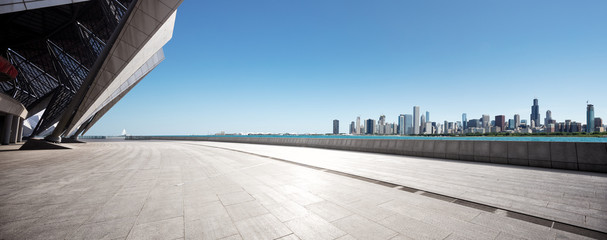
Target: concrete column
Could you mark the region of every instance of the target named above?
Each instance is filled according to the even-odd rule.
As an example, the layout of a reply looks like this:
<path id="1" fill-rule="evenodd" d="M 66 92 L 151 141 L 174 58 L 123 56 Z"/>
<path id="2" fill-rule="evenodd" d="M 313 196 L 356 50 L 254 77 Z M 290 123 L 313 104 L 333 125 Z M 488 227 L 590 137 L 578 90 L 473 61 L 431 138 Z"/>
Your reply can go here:
<path id="1" fill-rule="evenodd" d="M 17 138 L 17 142 L 22 142 L 23 127 L 24 121 L 26 119 L 20 118 L 19 119 L 18 131 Z"/>
<path id="2" fill-rule="evenodd" d="M 12 122 L 11 131 L 9 142 L 12 143 L 16 143 L 18 132 L 19 123 L 20 117 L 18 116 L 13 116 Z"/>
<path id="3" fill-rule="evenodd" d="M 1 139 L 0 142 L 3 145 L 8 145 L 10 140 L 12 124 L 13 116 L 11 115 L 8 115 L 4 116 L 4 123 L 2 127 L 2 136 L 0 136 Z"/>

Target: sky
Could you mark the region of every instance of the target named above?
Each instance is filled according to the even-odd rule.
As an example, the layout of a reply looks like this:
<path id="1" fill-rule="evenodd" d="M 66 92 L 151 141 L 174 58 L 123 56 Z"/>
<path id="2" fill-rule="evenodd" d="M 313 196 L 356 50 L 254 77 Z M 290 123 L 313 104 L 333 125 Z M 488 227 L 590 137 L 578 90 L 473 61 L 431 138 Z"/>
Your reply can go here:
<path id="1" fill-rule="evenodd" d="M 586 101 L 595 105 L 595 116 L 607 120 L 607 1 L 600 0 L 592 1 L 486 1 L 408 1 L 308 0 L 208 1 L 186 0 L 179 7 L 172 40 L 164 46 L 165 60 L 90 129 L 87 135 L 119 135 L 123 129 L 134 135 L 203 135 L 221 132 L 234 133 L 327 133 L 332 131 L 332 119 L 340 120 L 340 132 L 347 132 L 349 123 L 360 116 L 362 120 L 386 115 L 388 122 L 397 122 L 398 114 L 411 114 L 414 106 L 420 106 L 421 112 L 430 111 L 430 121 L 461 121 L 461 113 L 467 113 L 468 119 L 480 118 L 482 114 L 506 115 L 507 119 L 518 113 L 522 119 L 529 119 L 533 98 L 538 98 L 542 121 L 547 109 L 558 122 L 568 119 L 586 123 Z"/>

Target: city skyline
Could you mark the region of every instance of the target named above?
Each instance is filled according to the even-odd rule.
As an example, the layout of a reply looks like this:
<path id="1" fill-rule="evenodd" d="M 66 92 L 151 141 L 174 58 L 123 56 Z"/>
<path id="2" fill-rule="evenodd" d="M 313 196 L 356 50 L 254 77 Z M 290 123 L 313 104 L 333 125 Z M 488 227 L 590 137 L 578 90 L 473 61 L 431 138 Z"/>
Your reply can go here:
<path id="1" fill-rule="evenodd" d="M 529 119 L 521 119 L 519 113 L 513 114 L 511 119 L 508 115 L 501 114 L 492 116 L 488 114 L 482 114 L 480 118 L 468 118 L 468 113 L 462 113 L 460 120 L 452 121 L 448 119 L 437 121 L 428 121 L 430 112 L 426 111 L 420 116 L 420 106 L 413 106 L 412 113 L 402 113 L 397 116 L 395 121 L 386 121 L 386 117 L 382 113 L 379 123 L 373 127 L 381 130 L 374 129 L 372 134 L 390 134 L 407 135 L 430 134 L 447 134 L 443 130 L 458 128 L 460 132 L 452 132 L 455 133 L 465 133 L 468 127 L 475 128 L 484 128 L 482 132 L 503 132 L 513 130 L 519 131 L 519 126 L 524 126 L 530 130 L 524 130 L 529 133 L 537 131 L 544 132 L 557 132 L 563 130 L 564 124 L 574 123 L 579 124 L 575 131 L 595 132 L 593 131 L 605 131 L 605 129 L 599 130 L 593 130 L 597 127 L 602 127 L 602 116 L 595 116 L 595 112 L 594 105 L 587 102 L 585 120 L 583 121 L 578 121 L 574 119 L 556 119 L 552 117 L 552 111 L 548 109 L 544 118 L 541 118 L 541 105 L 538 98 L 534 98 L 531 107 L 531 112 Z M 345 133 L 352 134 L 369 134 L 369 128 L 365 125 L 354 127 L 353 122 L 347 132 L 337 131 L 341 134 Z M 417 116 L 417 121 L 412 120 L 412 126 L 417 126 L 418 128 L 407 129 L 410 125 L 404 120 L 406 116 L 413 117 L 414 120 Z M 382 126 L 386 126 L 392 124 L 394 131 L 389 133 L 383 132 Z M 434 132 L 426 129 L 434 125 Z M 365 122 L 374 119 L 369 117 Z M 440 133 L 436 128 L 441 128 Z M 474 126 L 468 126 L 471 122 Z M 497 130 L 491 127 L 499 127 Z M 333 134 L 335 134 L 335 128 L 333 128 Z M 361 119 L 360 115 L 355 118 Z M 600 123 L 595 123 L 597 119 Z M 540 124 L 535 124 L 536 120 Z M 590 128 L 585 127 L 590 124 Z M 449 127 L 444 128 L 445 124 Z M 404 128 L 402 124 L 405 124 Z"/>
<path id="2" fill-rule="evenodd" d="M 555 119 L 570 119 L 585 123 L 586 101 L 595 104 L 595 116 L 607 116 L 607 95 L 603 93 L 607 87 L 607 33 L 603 30 L 607 22 L 607 1 L 590 1 L 585 4 L 567 1 L 501 2 L 409 2 L 319 1 L 291 2 L 260 1 L 255 3 L 243 1 L 184 1 L 176 20 L 173 38 L 165 47 L 166 59 L 87 132 L 88 135 L 117 135 L 124 129 L 134 135 L 189 134 L 213 134 L 221 131 L 239 133 L 327 133 L 327 119 L 347 120 L 342 129 L 359 114 L 375 118 L 383 113 L 393 122 L 399 114 L 411 111 L 411 106 L 421 106 L 422 113 L 431 112 L 431 119 L 456 121 L 465 112 L 471 117 L 521 114 L 521 118 L 528 119 L 530 112 L 529 99 L 540 98 L 540 115 L 549 109 Z"/>

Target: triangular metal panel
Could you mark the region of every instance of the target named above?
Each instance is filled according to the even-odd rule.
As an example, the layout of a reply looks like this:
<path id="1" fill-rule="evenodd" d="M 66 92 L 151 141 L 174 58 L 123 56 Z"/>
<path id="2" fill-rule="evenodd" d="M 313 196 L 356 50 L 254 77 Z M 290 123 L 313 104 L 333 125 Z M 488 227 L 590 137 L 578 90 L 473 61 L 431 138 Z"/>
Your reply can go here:
<path id="1" fill-rule="evenodd" d="M 65 86 L 75 93 L 82 84 L 89 72 L 88 68 L 87 68 L 79 62 L 73 57 L 55 44 L 51 41 L 47 40 L 49 50 L 54 57 L 60 68 L 60 74 L 62 77 L 63 82 Z"/>
<path id="2" fill-rule="evenodd" d="M 99 38 L 90 30 L 78 21 L 77 24 L 79 30 L 80 36 L 84 44 L 87 46 L 92 57 L 96 59 L 99 55 L 105 46 L 106 45 L 104 41 L 103 41 Z"/>

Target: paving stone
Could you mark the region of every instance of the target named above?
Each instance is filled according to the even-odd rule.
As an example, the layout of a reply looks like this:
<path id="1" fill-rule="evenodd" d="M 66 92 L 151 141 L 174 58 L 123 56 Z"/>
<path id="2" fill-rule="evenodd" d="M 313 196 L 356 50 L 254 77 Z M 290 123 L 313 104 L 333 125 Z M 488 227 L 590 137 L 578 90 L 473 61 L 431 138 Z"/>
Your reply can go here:
<path id="1" fill-rule="evenodd" d="M 337 228 L 325 220 L 315 215 L 306 215 L 306 216 L 294 219 L 284 223 L 301 239 L 304 240 L 311 239 L 309 240 L 320 239 L 334 239 L 346 235 L 346 233 Z"/>
<path id="2" fill-rule="evenodd" d="M 226 206 L 226 210 L 233 220 L 233 221 L 237 221 L 257 216 L 269 213 L 267 209 L 260 204 L 259 202 L 255 201 L 248 201 L 250 202 L 245 202 L 228 206 Z"/>
<path id="3" fill-rule="evenodd" d="M 185 239 L 218 239 L 225 238 L 237 235 L 240 239 L 239 233 L 229 216 L 212 216 L 185 222 Z"/>
<path id="4" fill-rule="evenodd" d="M 337 227 L 355 238 L 360 239 L 387 239 L 396 236 L 398 233 L 383 226 L 377 223 L 371 221 L 363 217 L 356 215 L 346 217 L 342 218 L 331 223 Z"/>
<path id="5" fill-rule="evenodd" d="M 175 239 L 184 237 L 184 221 L 183 217 L 176 217 L 178 218 L 169 219 L 155 222 L 140 224 L 135 226 L 132 230 L 127 239 Z"/>
<path id="6" fill-rule="evenodd" d="M 345 208 L 331 202 L 327 201 L 320 202 L 308 205 L 305 207 L 315 214 L 321 217 L 330 222 L 352 215 L 353 213 Z"/>
<path id="7" fill-rule="evenodd" d="M 274 239 L 288 235 L 292 233 L 284 224 L 280 222 L 277 218 L 270 214 L 266 214 L 264 215 L 258 216 L 235 222 L 236 227 L 237 227 L 243 239 Z"/>
<path id="8" fill-rule="evenodd" d="M 115 239 L 120 238 L 125 239 L 130 231 L 133 227 L 136 221 L 136 217 L 128 217 L 121 219 L 113 220 L 105 222 L 95 223 L 86 224 L 79 227 L 76 231 L 69 235 L 68 235 L 67 239 Z"/>
<path id="9" fill-rule="evenodd" d="M 443 239 L 450 235 L 452 232 L 435 225 L 431 225 L 418 220 L 398 214 L 389 217 L 380 221 L 379 223 L 389 228 L 407 236 L 411 237 L 415 239 Z"/>
<path id="10" fill-rule="evenodd" d="M 237 191 L 239 192 L 235 192 L 220 194 L 218 196 L 222 203 L 226 206 L 234 204 L 246 202 L 255 200 L 252 196 L 245 191 Z"/>

